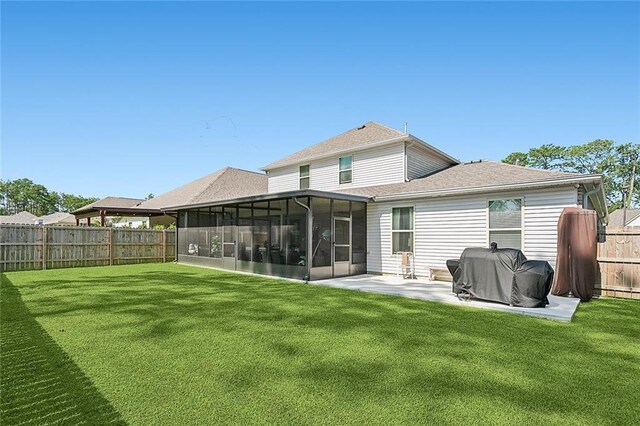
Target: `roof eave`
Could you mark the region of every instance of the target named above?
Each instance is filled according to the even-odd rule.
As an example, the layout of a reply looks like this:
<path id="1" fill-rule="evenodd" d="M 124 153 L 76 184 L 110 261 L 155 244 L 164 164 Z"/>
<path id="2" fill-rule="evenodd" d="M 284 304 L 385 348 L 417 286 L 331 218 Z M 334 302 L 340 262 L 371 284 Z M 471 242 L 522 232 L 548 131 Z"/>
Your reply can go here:
<path id="1" fill-rule="evenodd" d="M 307 196 L 311 196 L 323 198 L 330 198 L 347 200 L 365 202 L 369 201 L 371 197 L 365 196 L 348 194 L 344 193 L 331 192 L 314 190 L 298 190 L 275 193 L 271 193 L 261 194 L 230 199 L 198 203 L 186 205 L 170 206 L 161 209 L 166 212 L 169 211 L 173 212 L 181 210 L 196 208 L 219 206 L 242 203 L 263 201 L 287 198 Z"/>
<path id="2" fill-rule="evenodd" d="M 266 172 L 272 170 L 299 164 L 305 164 L 309 162 L 347 153 L 354 152 L 386 145 L 389 144 L 405 141 L 410 139 L 412 135 L 406 134 L 400 136 L 356 147 L 347 148 L 318 155 L 315 155 L 304 159 L 288 161 L 279 165 L 277 161 L 262 167 L 259 169 Z M 275 164 L 278 165 L 271 166 Z"/>
<path id="3" fill-rule="evenodd" d="M 591 182 L 601 182 L 601 175 L 587 175 L 579 177 L 525 182 L 512 184 L 492 185 L 465 188 L 407 192 L 390 195 L 372 196 L 374 202 L 403 200 L 419 198 L 426 198 L 473 194 L 478 193 L 485 193 L 498 191 L 548 187 L 573 184 L 581 184 Z"/>
<path id="4" fill-rule="evenodd" d="M 441 150 L 428 143 L 413 135 L 409 134 L 407 136 L 412 140 L 421 144 L 428 149 L 432 151 L 454 164 L 459 164 L 462 162 L 458 159 L 453 157 Z"/>
<path id="5" fill-rule="evenodd" d="M 587 191 L 584 196 L 588 196 L 592 204 L 593 204 L 600 220 L 606 226 L 609 222 L 609 216 L 608 212 L 606 195 L 604 191 L 604 186 L 601 180 L 597 182 L 587 182 L 583 185 Z"/>
<path id="6" fill-rule="evenodd" d="M 70 213 L 76 216 L 97 212 L 104 211 L 107 213 L 118 213 L 120 212 L 125 213 L 148 214 L 163 214 L 163 210 L 158 208 L 159 209 L 143 209 L 135 207 L 106 207 L 93 207 L 89 209 L 77 210 Z"/>

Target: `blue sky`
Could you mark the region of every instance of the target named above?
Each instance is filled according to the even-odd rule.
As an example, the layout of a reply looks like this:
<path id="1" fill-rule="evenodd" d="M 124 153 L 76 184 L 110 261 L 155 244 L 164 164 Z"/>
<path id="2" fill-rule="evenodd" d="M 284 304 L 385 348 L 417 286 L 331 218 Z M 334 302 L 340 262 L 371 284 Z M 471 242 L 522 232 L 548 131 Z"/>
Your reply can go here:
<path id="1" fill-rule="evenodd" d="M 640 3 L 628 3 L 502 3 L 340 3 L 68 2 L 1 2 L 2 141 L 2 179 L 29 178 L 53 190 L 100 197 L 109 195 L 143 197 L 152 191 L 156 195 L 228 165 L 253 170 L 287 154 L 371 120 L 400 129 L 408 121 L 409 132 L 464 161 L 485 158 L 499 160 L 511 152 L 550 143 L 570 146 L 603 137 L 620 142 L 640 142 Z"/>

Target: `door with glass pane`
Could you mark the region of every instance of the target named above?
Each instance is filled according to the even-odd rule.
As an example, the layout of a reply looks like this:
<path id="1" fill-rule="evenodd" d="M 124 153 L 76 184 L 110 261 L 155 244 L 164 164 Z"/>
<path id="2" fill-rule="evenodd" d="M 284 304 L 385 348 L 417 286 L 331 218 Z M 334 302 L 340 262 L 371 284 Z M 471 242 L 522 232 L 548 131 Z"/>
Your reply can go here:
<path id="1" fill-rule="evenodd" d="M 334 220 L 334 230 L 333 253 L 334 268 L 333 277 L 349 275 L 350 273 L 351 237 L 351 223 L 349 218 L 340 218 L 336 217 Z"/>

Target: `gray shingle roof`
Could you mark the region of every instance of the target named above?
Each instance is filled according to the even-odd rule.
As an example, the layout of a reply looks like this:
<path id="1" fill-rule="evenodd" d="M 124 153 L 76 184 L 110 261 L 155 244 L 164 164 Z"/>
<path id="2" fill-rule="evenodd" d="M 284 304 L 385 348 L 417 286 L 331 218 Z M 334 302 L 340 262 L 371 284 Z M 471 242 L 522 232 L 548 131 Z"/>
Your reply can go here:
<path id="1" fill-rule="evenodd" d="M 341 134 L 306 148 L 263 167 L 262 170 L 269 170 L 287 165 L 298 163 L 321 157 L 344 150 L 361 148 L 387 140 L 408 137 L 408 135 L 402 132 L 374 122 L 368 122 L 362 126 L 347 131 Z"/>
<path id="2" fill-rule="evenodd" d="M 72 212 L 73 214 L 77 214 L 86 212 L 94 210 L 116 210 L 119 208 L 130 208 L 134 207 L 144 201 L 143 199 L 128 198 L 122 197 L 117 197 L 109 196 L 84 206 Z"/>
<path id="3" fill-rule="evenodd" d="M 343 192 L 373 197 L 403 194 L 420 193 L 431 191 L 449 191 L 465 189 L 469 190 L 494 187 L 516 184 L 522 184 L 572 178 L 589 177 L 585 175 L 544 170 L 512 165 L 493 161 L 482 160 L 478 162 L 465 163 L 453 166 L 444 170 L 425 177 L 402 183 L 381 185 L 368 187 L 347 189 Z"/>
<path id="4" fill-rule="evenodd" d="M 5 224 L 34 224 L 34 220 L 38 217 L 26 211 L 23 211 L 13 215 L 4 216 L 0 216 L 0 223 Z"/>
<path id="5" fill-rule="evenodd" d="M 159 209 L 210 202 L 262 194 L 268 192 L 268 179 L 265 174 L 229 167 L 222 169 L 175 189 L 143 202 L 135 209 Z"/>
<path id="6" fill-rule="evenodd" d="M 608 226 L 615 227 L 622 227 L 626 225 L 626 224 L 623 224 L 623 218 L 624 214 L 623 209 L 618 209 L 609 214 L 609 222 Z M 626 209 L 626 223 L 628 224 L 640 216 L 640 209 Z"/>
<path id="7" fill-rule="evenodd" d="M 39 217 L 38 219 L 42 220 L 44 225 L 55 224 L 76 224 L 76 220 L 74 215 L 70 213 L 64 212 L 56 212 L 51 214 Z"/>

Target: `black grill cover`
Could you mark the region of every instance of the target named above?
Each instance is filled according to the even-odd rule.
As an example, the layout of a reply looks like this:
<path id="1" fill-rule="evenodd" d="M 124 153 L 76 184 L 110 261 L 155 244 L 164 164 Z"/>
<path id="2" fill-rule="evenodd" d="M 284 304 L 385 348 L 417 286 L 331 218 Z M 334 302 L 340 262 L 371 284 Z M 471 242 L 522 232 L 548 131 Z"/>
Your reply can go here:
<path id="1" fill-rule="evenodd" d="M 478 298 L 521 307 L 544 307 L 548 302 L 546 297 L 549 292 L 553 277 L 553 271 L 547 262 L 539 261 L 528 261 L 520 250 L 511 249 L 466 248 L 460 257 L 459 276 L 454 279 L 454 293 L 465 291 Z"/>
<path id="2" fill-rule="evenodd" d="M 547 297 L 550 291 L 553 282 L 554 272 L 549 263 L 545 261 L 528 260 L 522 263 L 515 273 L 515 279 L 511 295 L 511 305 L 516 306 L 533 308 L 540 307 L 544 307 L 549 303 Z"/>
<path id="3" fill-rule="evenodd" d="M 458 259 L 451 259 L 446 261 L 446 265 L 453 279 L 452 292 L 456 293 L 455 288 L 455 283 L 459 280 L 461 275 L 460 262 Z"/>

